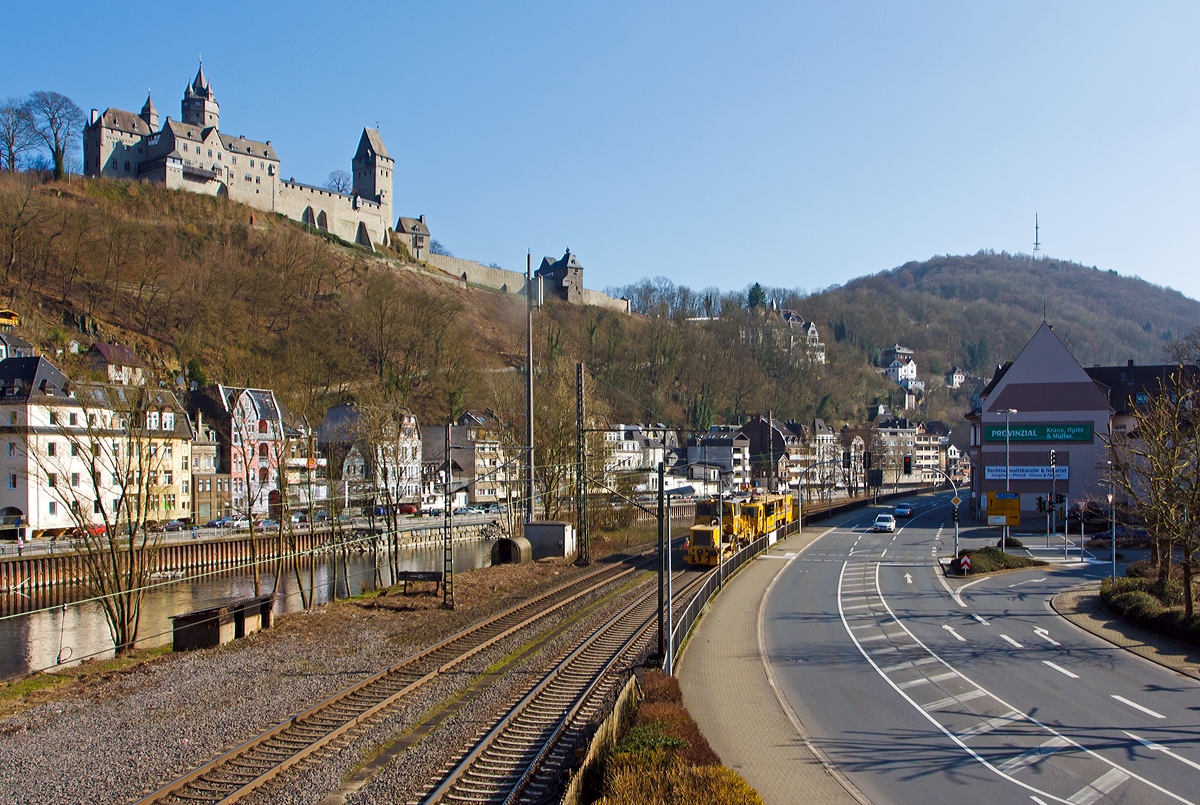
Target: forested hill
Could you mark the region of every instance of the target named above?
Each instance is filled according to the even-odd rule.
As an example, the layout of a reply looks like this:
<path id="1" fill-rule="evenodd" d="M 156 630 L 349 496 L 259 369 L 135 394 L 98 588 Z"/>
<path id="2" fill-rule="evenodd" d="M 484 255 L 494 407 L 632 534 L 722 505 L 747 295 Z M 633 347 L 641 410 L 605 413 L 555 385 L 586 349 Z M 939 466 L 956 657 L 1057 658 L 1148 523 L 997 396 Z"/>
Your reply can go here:
<path id="1" fill-rule="evenodd" d="M 953 364 L 988 375 L 993 364 L 1016 357 L 1044 316 L 1082 364 L 1112 364 L 1132 358 L 1139 363 L 1161 362 L 1165 343 L 1200 326 L 1200 302 L 1137 278 L 1064 261 L 982 252 L 969 256 L 945 256 L 908 264 L 795 300 L 800 312 L 818 322 L 826 339 L 858 345 L 874 358 L 880 349 L 897 342 L 915 350 L 920 371 L 938 374 Z"/>

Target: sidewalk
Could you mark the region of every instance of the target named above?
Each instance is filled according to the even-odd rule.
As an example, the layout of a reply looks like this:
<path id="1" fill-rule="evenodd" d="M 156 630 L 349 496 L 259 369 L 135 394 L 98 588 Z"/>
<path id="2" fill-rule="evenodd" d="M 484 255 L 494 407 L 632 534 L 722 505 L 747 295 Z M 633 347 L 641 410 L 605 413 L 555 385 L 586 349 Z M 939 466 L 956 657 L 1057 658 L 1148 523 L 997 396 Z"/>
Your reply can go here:
<path id="1" fill-rule="evenodd" d="M 1160 635 L 1135 625 L 1107 610 L 1098 598 L 1099 583 L 1095 582 L 1065 591 L 1055 596 L 1050 604 L 1057 613 L 1081 628 L 1107 641 L 1176 672 L 1200 680 L 1200 649 L 1166 636 Z"/>
<path id="2" fill-rule="evenodd" d="M 758 643 L 758 614 L 764 591 L 786 564 L 784 560 L 759 557 L 730 579 L 702 618 L 683 652 L 677 671 L 686 706 L 723 762 L 740 773 L 760 794 L 767 805 L 790 805 L 801 802 L 853 805 L 857 802 L 814 754 L 801 731 L 802 727 L 780 704 L 766 674 Z M 801 550 L 829 529 L 823 524 L 778 543 L 766 553 L 778 557 Z"/>

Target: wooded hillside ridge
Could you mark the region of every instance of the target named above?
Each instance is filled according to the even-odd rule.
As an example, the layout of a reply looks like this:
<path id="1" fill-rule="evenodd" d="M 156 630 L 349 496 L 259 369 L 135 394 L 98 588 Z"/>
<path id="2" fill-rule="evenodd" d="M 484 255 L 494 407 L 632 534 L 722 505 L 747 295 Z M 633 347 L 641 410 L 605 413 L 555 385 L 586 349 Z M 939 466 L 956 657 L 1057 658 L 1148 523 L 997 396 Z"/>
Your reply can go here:
<path id="1" fill-rule="evenodd" d="M 524 298 L 469 286 L 400 252 L 372 251 L 225 200 L 121 180 L 44 181 L 25 174 L 0 174 L 0 297 L 23 315 L 22 333 L 69 373 L 83 373 L 69 346 L 99 340 L 133 345 L 155 369 L 158 382 L 214 382 L 274 389 L 291 409 L 317 423 L 329 406 L 380 395 L 415 412 L 423 426 L 444 423 L 470 408 L 493 408 L 516 435 L 523 431 Z M 658 422 L 694 431 L 771 411 L 779 420 L 823 418 L 832 428 L 863 423 L 874 403 L 895 402 L 899 387 L 878 373 L 879 350 L 897 342 L 915 349 L 922 378 L 962 365 L 987 378 L 996 363 L 1014 357 L 1040 321 L 1042 296 L 1058 331 L 1084 362 L 1160 361 L 1165 340 L 1200 324 L 1200 304 L 1170 290 L 1074 264 L 984 253 L 914 263 L 813 294 L 762 287 L 753 306 L 745 294 L 693 291 L 659 279 L 622 289 L 642 316 L 549 300 L 534 317 L 539 413 L 546 431 L 573 429 L 575 363 L 587 364 L 591 397 L 611 422 Z M 786 346 L 764 309 L 771 299 L 814 320 L 826 345 L 823 365 Z M 932 382 L 913 418 L 946 420 L 958 429 L 972 392 Z"/>

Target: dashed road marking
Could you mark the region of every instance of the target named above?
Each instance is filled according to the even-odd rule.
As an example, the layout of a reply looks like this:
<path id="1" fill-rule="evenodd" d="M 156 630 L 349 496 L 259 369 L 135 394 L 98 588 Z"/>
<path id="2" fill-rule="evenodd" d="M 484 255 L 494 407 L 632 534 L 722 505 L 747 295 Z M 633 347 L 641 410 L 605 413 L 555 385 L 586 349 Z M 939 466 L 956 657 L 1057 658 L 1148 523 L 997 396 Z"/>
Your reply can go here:
<path id="1" fill-rule="evenodd" d="M 1072 679 L 1079 679 L 1078 675 L 1048 660 L 1043 660 L 1042 663 Z"/>
<path id="2" fill-rule="evenodd" d="M 1110 793 L 1131 777 L 1119 769 L 1113 768 L 1071 796 L 1066 800 L 1074 805 L 1092 805 L 1100 799 Z"/>
<path id="3" fill-rule="evenodd" d="M 1070 746 L 1070 742 L 1060 736 L 1053 736 L 1041 744 L 997 765 L 999 769 L 1007 774 L 1012 774 L 1026 767 L 1034 764 L 1063 748 Z"/>
<path id="4" fill-rule="evenodd" d="M 1147 740 L 1129 732 L 1122 731 L 1128 736 L 1152 751 L 1157 751 L 1162 753 L 1196 769 L 1200 771 L 1200 764 L 1181 756 L 1162 746 L 1152 741 Z"/>
<path id="5" fill-rule="evenodd" d="M 1120 695 L 1112 694 L 1112 698 L 1124 704 L 1147 714 L 1157 719 L 1164 719 L 1165 716 L 1157 712 L 1130 700 Z"/>
<path id="6" fill-rule="evenodd" d="M 1017 648 L 1024 648 L 1024 646 L 1009 636 L 1001 633 L 1000 637 Z"/>

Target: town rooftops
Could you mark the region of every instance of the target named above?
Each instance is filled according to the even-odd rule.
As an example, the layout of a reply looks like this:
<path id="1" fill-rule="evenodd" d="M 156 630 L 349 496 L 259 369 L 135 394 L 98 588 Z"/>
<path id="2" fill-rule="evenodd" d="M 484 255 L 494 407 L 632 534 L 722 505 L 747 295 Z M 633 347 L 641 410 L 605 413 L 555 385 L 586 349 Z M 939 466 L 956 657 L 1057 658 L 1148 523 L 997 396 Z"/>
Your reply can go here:
<path id="1" fill-rule="evenodd" d="M 147 364 L 129 347 L 124 345 L 94 342 L 89 352 L 99 356 L 108 365 L 145 368 Z"/>
<path id="2" fill-rule="evenodd" d="M 235 154 L 244 154 L 250 156 L 255 156 L 277 161 L 279 157 L 270 143 L 251 140 L 244 137 L 235 137 L 221 133 L 220 138 L 225 149 Z"/>
<path id="3" fill-rule="evenodd" d="M 71 384 L 67 376 L 43 358 L 44 357 L 15 357 L 0 361 L 0 386 L 3 390 L 1 400 L 26 400 L 39 396 L 68 398 Z"/>
<path id="4" fill-rule="evenodd" d="M 1149 397 L 1156 396 L 1165 388 L 1170 388 L 1173 383 L 1183 383 L 1195 385 L 1200 382 L 1200 368 L 1194 364 L 1135 365 L 1131 359 L 1125 366 L 1095 366 L 1084 369 L 1107 396 L 1111 407 L 1119 414 L 1127 414 L 1148 402 Z"/>

